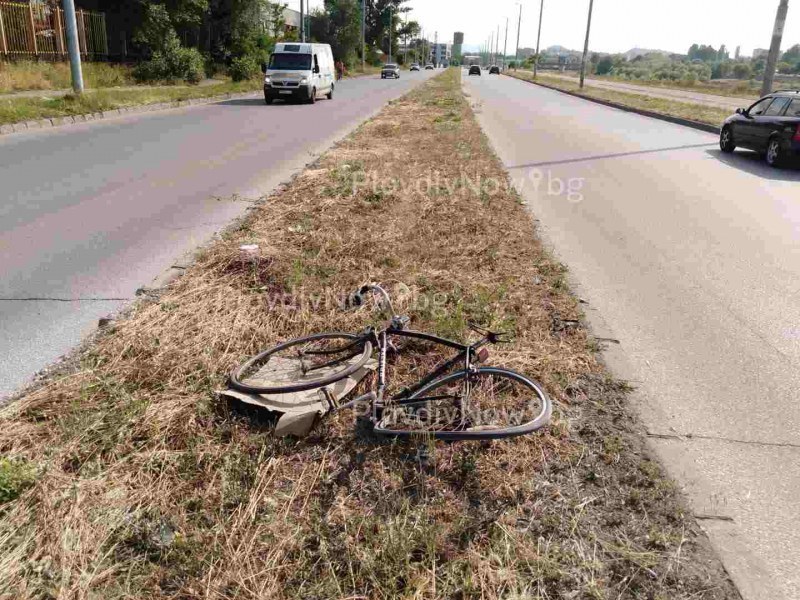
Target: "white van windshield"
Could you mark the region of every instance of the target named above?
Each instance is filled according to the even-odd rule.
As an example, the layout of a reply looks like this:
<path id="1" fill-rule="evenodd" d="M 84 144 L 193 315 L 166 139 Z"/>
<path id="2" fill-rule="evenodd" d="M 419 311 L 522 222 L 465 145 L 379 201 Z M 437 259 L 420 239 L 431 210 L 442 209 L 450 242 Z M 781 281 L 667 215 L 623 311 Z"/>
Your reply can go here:
<path id="1" fill-rule="evenodd" d="M 295 70 L 311 70 L 311 55 L 307 54 L 281 53 L 271 54 L 269 66 L 270 69 Z"/>

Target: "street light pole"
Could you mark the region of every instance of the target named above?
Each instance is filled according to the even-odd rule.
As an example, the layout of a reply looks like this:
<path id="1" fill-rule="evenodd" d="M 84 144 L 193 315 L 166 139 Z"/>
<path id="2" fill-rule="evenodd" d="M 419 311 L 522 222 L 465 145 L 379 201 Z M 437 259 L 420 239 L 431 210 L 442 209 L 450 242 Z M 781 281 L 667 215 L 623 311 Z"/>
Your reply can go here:
<path id="1" fill-rule="evenodd" d="M 365 55 L 366 51 L 365 34 L 365 22 L 366 4 L 366 0 L 362 0 L 361 7 L 362 5 L 361 26 L 361 51 L 362 73 L 365 72 Z"/>
<path id="2" fill-rule="evenodd" d="M 762 89 L 762 96 L 770 94 L 772 90 L 777 62 L 780 54 L 780 49 L 783 33 L 788 12 L 788 0 L 781 0 L 779 5 L 773 32 L 773 36 L 767 61 L 765 68 Z"/>
<path id="3" fill-rule="evenodd" d="M 589 11 L 586 34 L 585 43 L 581 66 L 580 79 L 580 88 L 582 89 L 584 86 L 585 72 L 588 50 L 593 7 L 593 0 L 590 0 Z"/>
<path id="4" fill-rule="evenodd" d="M 520 8 L 519 13 L 518 28 L 517 35 L 517 39 L 515 57 L 515 69 L 519 68 L 518 67 L 519 55 L 519 45 L 521 25 L 522 8 L 522 4 L 520 2 L 519 5 Z"/>
<path id="5" fill-rule="evenodd" d="M 509 20 L 507 17 L 506 21 L 505 36 L 504 42 L 503 67 L 503 71 L 507 70 L 506 69 L 507 44 L 508 38 L 508 24 Z"/>
<path id="6" fill-rule="evenodd" d="M 534 78 L 536 78 L 538 69 L 539 58 L 540 50 L 540 43 L 542 26 L 543 14 L 544 0 L 541 0 L 539 22 L 537 39 L 536 54 L 534 64 Z"/>
<path id="7" fill-rule="evenodd" d="M 63 3 L 67 42 L 70 62 L 72 85 L 73 89 L 76 94 L 81 94 L 84 90 L 80 52 L 79 45 L 77 24 L 74 0 L 64 0 Z"/>

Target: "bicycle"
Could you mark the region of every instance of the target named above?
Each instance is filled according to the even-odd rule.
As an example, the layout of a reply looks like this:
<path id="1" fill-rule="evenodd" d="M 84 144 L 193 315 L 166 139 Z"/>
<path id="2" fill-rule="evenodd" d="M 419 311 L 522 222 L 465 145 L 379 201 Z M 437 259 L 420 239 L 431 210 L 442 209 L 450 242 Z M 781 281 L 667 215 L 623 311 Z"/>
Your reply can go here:
<path id="1" fill-rule="evenodd" d="M 380 297 L 383 309 L 392 316 L 387 326 L 379 329 L 370 327 L 357 334 L 337 332 L 312 335 L 289 341 L 257 354 L 230 374 L 230 387 L 247 394 L 286 394 L 321 389 L 354 375 L 367 364 L 376 348 L 378 356 L 376 389 L 343 404 L 330 393 L 326 393 L 330 413 L 357 407 L 366 407 L 372 430 L 379 435 L 400 438 L 424 435 L 436 439 L 453 441 L 502 439 L 529 434 L 545 426 L 551 418 L 553 404 L 541 384 L 517 372 L 499 367 L 477 366 L 488 358 L 487 345 L 511 342 L 507 333 L 495 332 L 470 324 L 471 329 L 481 335 L 481 339 L 471 344 L 464 344 L 426 333 L 407 329 L 411 319 L 395 313 L 388 293 L 380 285 L 368 284 L 350 297 L 348 305 L 363 306 L 367 294 L 372 292 Z M 403 338 L 430 343 L 459 351 L 455 356 L 442 362 L 412 385 L 387 396 L 387 356 L 389 352 L 399 353 L 392 338 Z M 268 366 L 272 380 L 266 385 L 252 385 L 244 382 L 245 376 L 256 368 L 264 371 Z"/>

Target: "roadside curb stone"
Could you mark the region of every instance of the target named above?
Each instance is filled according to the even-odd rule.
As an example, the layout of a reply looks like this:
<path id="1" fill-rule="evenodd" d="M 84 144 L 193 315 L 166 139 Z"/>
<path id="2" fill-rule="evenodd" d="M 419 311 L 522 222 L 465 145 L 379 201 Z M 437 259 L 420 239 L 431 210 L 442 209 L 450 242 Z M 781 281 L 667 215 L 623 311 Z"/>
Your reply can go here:
<path id="1" fill-rule="evenodd" d="M 200 98 L 127 107 L 105 111 L 72 116 L 58 117 L 0 125 L 0 136 L 27 131 L 59 127 L 93 121 L 108 119 L 121 116 L 137 114 L 211 104 L 234 98 L 242 98 L 259 95 L 258 91 L 251 92 L 227 93 L 205 98 Z"/>

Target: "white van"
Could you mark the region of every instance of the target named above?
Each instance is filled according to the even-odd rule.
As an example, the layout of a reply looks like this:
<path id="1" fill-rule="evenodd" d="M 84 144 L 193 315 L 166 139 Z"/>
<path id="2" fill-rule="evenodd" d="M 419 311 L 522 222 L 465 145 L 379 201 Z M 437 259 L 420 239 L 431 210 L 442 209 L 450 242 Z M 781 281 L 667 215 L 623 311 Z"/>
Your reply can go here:
<path id="1" fill-rule="evenodd" d="M 265 74 L 264 89 L 265 102 L 270 105 L 274 99 L 295 99 L 313 104 L 319 96 L 324 95 L 329 99 L 333 98 L 336 78 L 336 74 L 332 51 L 328 44 L 295 43 L 277 43 L 269 61 L 262 66 L 262 70 Z"/>

